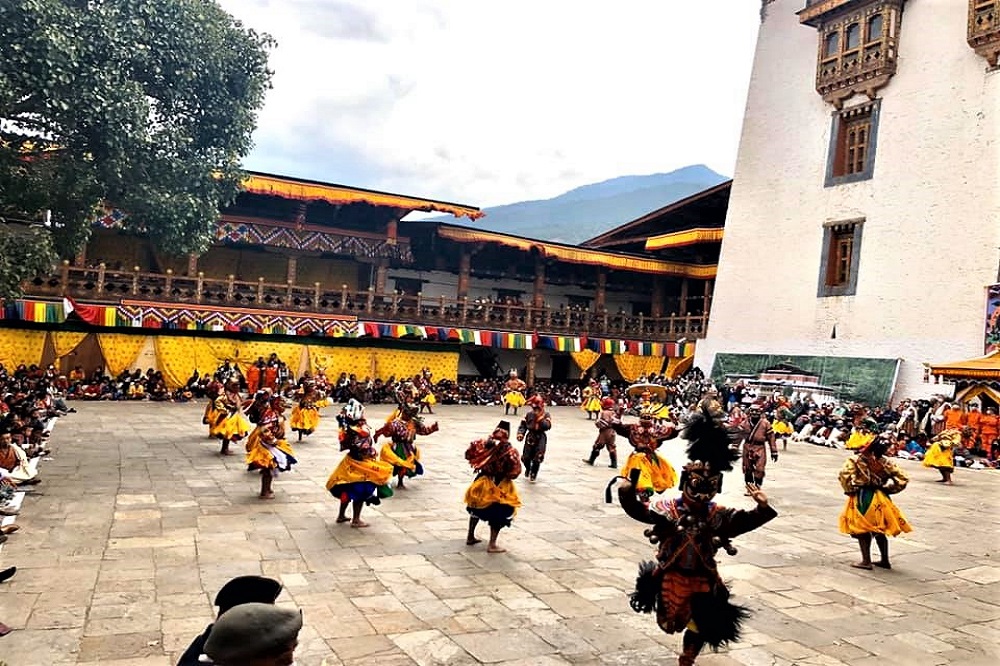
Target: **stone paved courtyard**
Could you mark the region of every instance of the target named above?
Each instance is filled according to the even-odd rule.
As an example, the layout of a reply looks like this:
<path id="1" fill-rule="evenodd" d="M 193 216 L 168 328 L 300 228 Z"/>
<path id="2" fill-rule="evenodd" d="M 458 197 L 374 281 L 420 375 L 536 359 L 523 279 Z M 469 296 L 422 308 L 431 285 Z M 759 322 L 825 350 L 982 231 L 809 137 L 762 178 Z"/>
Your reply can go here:
<path id="1" fill-rule="evenodd" d="M 674 664 L 681 638 L 660 633 L 652 617 L 633 614 L 627 602 L 639 561 L 653 554 L 640 526 L 602 498 L 611 470 L 581 464 L 596 431 L 577 408 L 555 408 L 549 453 L 536 485 L 518 480 L 525 506 L 500 541 L 509 551 L 496 556 L 463 544 L 468 519 L 460 498 L 472 475 L 462 456 L 469 439 L 487 434 L 502 416 L 499 408 L 439 407 L 440 433 L 422 440 L 427 473 L 380 507 L 365 509 L 366 531 L 335 524 L 336 504 L 323 485 L 340 456 L 332 417 L 296 449 L 301 464 L 276 481 L 276 501 L 257 500 L 258 476 L 246 472 L 238 456 L 222 460 L 200 423 L 201 405 L 83 403 L 55 428 L 52 459 L 41 462 L 42 485 L 24 500 L 19 532 L 0 551 L 0 568 L 18 565 L 18 575 L 0 586 L 0 620 L 16 630 L 0 640 L 0 662 L 12 666 L 78 664 L 124 666 L 170 665 L 213 617 L 211 602 L 220 585 L 233 576 L 252 573 L 274 576 L 285 584 L 280 602 L 304 610 L 305 624 L 296 656 L 299 666 L 378 664 L 382 666 L 483 663 L 526 666 Z M 844 453 L 798 444 L 770 466 L 766 489 L 780 517 L 737 541 L 737 557 L 721 556 L 723 574 L 741 601 L 754 609 L 744 640 L 729 652 L 705 653 L 698 664 L 928 665 L 997 663 L 1000 658 L 1000 570 L 997 561 L 999 474 L 959 470 L 954 488 L 934 483 L 937 473 L 903 461 L 912 485 L 897 499 L 916 531 L 891 542 L 894 570 L 862 572 L 847 566 L 856 559 L 856 544 L 835 529 L 842 498 L 836 478 Z M 736 475 L 729 475 L 722 503 L 749 508 Z M 684 460 L 678 443 L 668 443 L 668 456 L 676 467 Z M 373 406 L 368 416 L 383 418 L 390 408 Z"/>

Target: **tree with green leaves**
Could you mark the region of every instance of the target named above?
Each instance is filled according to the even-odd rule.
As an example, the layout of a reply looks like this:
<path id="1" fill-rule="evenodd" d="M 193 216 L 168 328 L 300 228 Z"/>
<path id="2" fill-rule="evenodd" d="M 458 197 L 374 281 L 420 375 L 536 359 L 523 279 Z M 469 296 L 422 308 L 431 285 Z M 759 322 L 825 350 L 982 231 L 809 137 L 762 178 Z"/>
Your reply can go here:
<path id="1" fill-rule="evenodd" d="M 240 163 L 251 147 L 257 112 L 271 83 L 266 54 L 273 45 L 271 38 L 248 29 L 211 0 L 5 0 L 0 3 L 0 217 L 41 221 L 44 211 L 50 211 L 46 230 L 25 233 L 0 223 L 0 298 L 13 296 L 23 273 L 59 256 L 71 257 L 89 240 L 91 219 L 105 202 L 127 211 L 126 230 L 145 234 L 157 250 L 174 255 L 203 251 L 209 245 L 219 210 L 235 198 L 241 178 Z"/>

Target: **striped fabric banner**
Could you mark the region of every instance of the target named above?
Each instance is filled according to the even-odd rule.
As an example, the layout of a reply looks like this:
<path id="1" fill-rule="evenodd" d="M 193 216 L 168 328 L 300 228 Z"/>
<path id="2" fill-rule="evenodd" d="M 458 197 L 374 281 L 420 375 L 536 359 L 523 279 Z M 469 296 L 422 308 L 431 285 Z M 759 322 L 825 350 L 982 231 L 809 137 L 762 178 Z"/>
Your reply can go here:
<path id="1" fill-rule="evenodd" d="M 18 300 L 16 304 L 18 313 L 18 318 L 24 321 L 39 323 L 62 323 L 65 319 L 64 306 L 60 303 L 26 300 Z"/>
<path id="2" fill-rule="evenodd" d="M 581 352 L 586 346 L 586 338 L 567 336 L 555 336 L 539 335 L 536 345 L 537 349 L 548 349 L 560 352 Z"/>
<path id="3" fill-rule="evenodd" d="M 622 340 L 598 339 L 591 339 L 588 343 L 588 348 L 602 354 L 612 354 L 617 355 L 627 353 L 627 343 Z"/>

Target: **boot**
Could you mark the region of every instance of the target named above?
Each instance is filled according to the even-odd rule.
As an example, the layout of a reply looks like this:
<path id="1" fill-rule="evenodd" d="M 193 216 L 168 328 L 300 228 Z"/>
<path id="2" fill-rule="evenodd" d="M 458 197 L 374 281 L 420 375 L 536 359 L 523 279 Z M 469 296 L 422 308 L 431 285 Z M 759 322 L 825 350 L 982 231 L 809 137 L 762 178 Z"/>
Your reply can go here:
<path id="1" fill-rule="evenodd" d="M 599 454 L 599 450 L 593 449 L 591 453 L 589 458 L 582 459 L 582 461 L 592 466 L 594 465 L 597 458 Z"/>
<path id="2" fill-rule="evenodd" d="M 615 469 L 618 467 L 616 454 L 610 454 L 610 460 L 609 467 Z"/>

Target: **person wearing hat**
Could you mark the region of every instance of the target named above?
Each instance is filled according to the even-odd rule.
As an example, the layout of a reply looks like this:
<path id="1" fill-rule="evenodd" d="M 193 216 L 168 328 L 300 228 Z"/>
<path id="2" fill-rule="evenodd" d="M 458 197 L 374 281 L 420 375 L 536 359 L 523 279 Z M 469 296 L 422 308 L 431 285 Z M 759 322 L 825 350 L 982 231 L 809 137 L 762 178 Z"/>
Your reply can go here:
<path id="1" fill-rule="evenodd" d="M 256 428 L 247 441 L 246 448 L 247 454 L 245 459 L 249 470 L 260 470 L 261 488 L 259 498 L 264 499 L 274 499 L 272 487 L 273 479 L 281 472 L 290 470 L 297 461 L 290 445 L 286 439 L 286 420 L 283 414 L 284 408 L 284 399 L 279 395 L 272 398 L 269 407 L 261 417 Z"/>
<path id="2" fill-rule="evenodd" d="M 776 437 L 770 422 L 764 415 L 760 403 L 753 403 L 748 410 L 748 417 L 742 427 L 745 435 L 743 447 L 742 466 L 745 483 L 760 487 L 763 483 L 766 472 L 767 458 L 767 451 L 765 447 L 769 447 L 771 460 L 777 463 L 778 455 Z"/>
<path id="3" fill-rule="evenodd" d="M 297 396 L 297 401 L 292 410 L 289 423 L 292 430 L 298 432 L 298 440 L 301 441 L 304 435 L 310 435 L 317 429 L 321 418 L 320 409 L 332 404 L 317 391 L 314 381 L 310 380 L 304 382 Z"/>
<path id="4" fill-rule="evenodd" d="M 518 378 L 518 372 L 514 369 L 510 369 L 508 380 L 504 383 L 504 392 L 501 400 L 504 405 L 505 415 L 509 414 L 511 407 L 515 416 L 519 407 L 525 405 L 525 398 L 524 393 L 527 388 L 526 382 Z"/>
<path id="5" fill-rule="evenodd" d="M 634 449 L 623 466 L 621 475 L 626 478 L 630 478 L 634 469 L 638 473 L 634 483 L 637 493 L 648 502 L 653 494 L 663 492 L 677 483 L 677 474 L 668 460 L 657 452 L 663 442 L 677 437 L 678 431 L 671 425 L 656 424 L 651 414 L 642 413 L 638 424 L 626 424 L 619 421 L 612 422 L 612 428 L 615 433 L 626 438 Z"/>
<path id="6" fill-rule="evenodd" d="M 470 516 L 467 545 L 475 545 L 482 542 L 475 535 L 476 528 L 481 520 L 487 522 L 490 528 L 490 537 L 487 549 L 488 553 L 499 553 L 505 550 L 496 544 L 500 529 L 511 526 L 511 520 L 521 503 L 514 481 L 522 472 L 521 458 L 509 440 L 511 424 L 507 421 L 500 421 L 489 438 L 473 441 L 464 455 L 477 475 L 465 494 L 465 502 Z"/>
<path id="7" fill-rule="evenodd" d="M 213 627 L 205 644 L 205 653 L 216 666 L 291 666 L 294 662 L 294 652 L 298 643 L 297 636 L 303 625 L 302 611 L 282 608 L 266 603 L 246 603 L 235 607 L 221 615 Z"/>
<path id="8" fill-rule="evenodd" d="M 545 409 L 545 403 L 541 396 L 537 394 L 528 399 L 527 404 L 532 410 L 524 416 L 517 431 L 517 440 L 524 442 L 522 457 L 523 462 L 526 468 L 526 474 L 530 481 L 536 481 L 540 466 L 544 459 L 547 447 L 547 432 L 552 428 L 551 415 Z"/>
<path id="9" fill-rule="evenodd" d="M 215 598 L 214 603 L 219 609 L 217 618 L 236 606 L 247 603 L 274 604 L 282 589 L 281 584 L 275 580 L 254 575 L 237 577 L 229 581 L 220 589 Z M 205 653 L 205 645 L 215 624 L 210 624 L 201 635 L 196 637 L 179 659 L 177 666 L 204 666 L 211 663 L 204 661 L 202 657 Z"/>
<path id="10" fill-rule="evenodd" d="M 375 432 L 375 438 L 386 436 L 391 439 L 380 449 L 380 459 L 393 465 L 398 489 L 405 489 L 404 478 L 423 474 L 423 467 L 420 461 L 420 452 L 415 443 L 416 435 L 424 436 L 432 434 L 439 430 L 438 422 L 427 426 L 419 415 L 419 406 L 411 403 L 401 403 L 396 418 L 384 425 Z"/>
<path id="11" fill-rule="evenodd" d="M 363 528 L 369 525 L 360 519 L 364 504 L 378 504 L 383 499 L 392 496 L 393 492 L 389 484 L 394 471 L 391 464 L 378 459 L 371 430 L 365 419 L 364 407 L 358 400 L 351 398 L 338 416 L 340 448 L 347 453 L 327 480 L 326 487 L 330 493 L 340 501 L 340 508 L 336 523 L 350 522 L 352 528 Z M 352 504 L 353 516 L 349 520 L 346 512 L 348 504 Z"/>
<path id="12" fill-rule="evenodd" d="M 609 468 L 617 468 L 616 434 L 614 428 L 615 422 L 620 423 L 620 419 L 614 408 L 615 404 L 613 398 L 606 397 L 601 400 L 601 410 L 595 423 L 598 433 L 589 458 L 584 458 L 583 461 L 593 466 L 602 449 L 607 448 L 610 460 Z"/>
<path id="13" fill-rule="evenodd" d="M 875 431 L 878 426 L 877 422 L 871 418 L 864 418 L 857 427 L 853 429 L 845 445 L 848 450 L 857 451 L 866 447 L 874 440 L 876 435 Z"/>
<path id="14" fill-rule="evenodd" d="M 587 386 L 583 389 L 582 396 L 581 410 L 585 411 L 588 416 L 588 420 L 597 419 L 602 408 L 601 401 L 602 391 L 596 380 L 592 378 Z"/>
<path id="15" fill-rule="evenodd" d="M 248 435 L 251 430 L 251 425 L 242 411 L 243 400 L 240 394 L 239 379 L 231 378 L 226 383 L 220 395 L 216 398 L 214 407 L 215 411 L 214 420 L 210 425 L 210 434 L 221 441 L 220 455 L 232 455 L 230 448 L 230 442 L 237 442 Z"/>
<path id="16" fill-rule="evenodd" d="M 890 569 L 887 536 L 896 536 L 901 533 L 913 530 L 902 513 L 888 496 L 904 491 L 909 479 L 893 461 L 885 456 L 889 444 L 887 440 L 878 437 L 857 454 L 846 461 L 839 474 L 838 479 L 847 498 L 845 506 L 839 517 L 839 531 L 858 540 L 862 561 L 851 565 L 855 568 L 870 570 L 875 566 Z M 880 560 L 873 563 L 871 559 L 871 545 L 874 538 L 880 553 Z"/>

